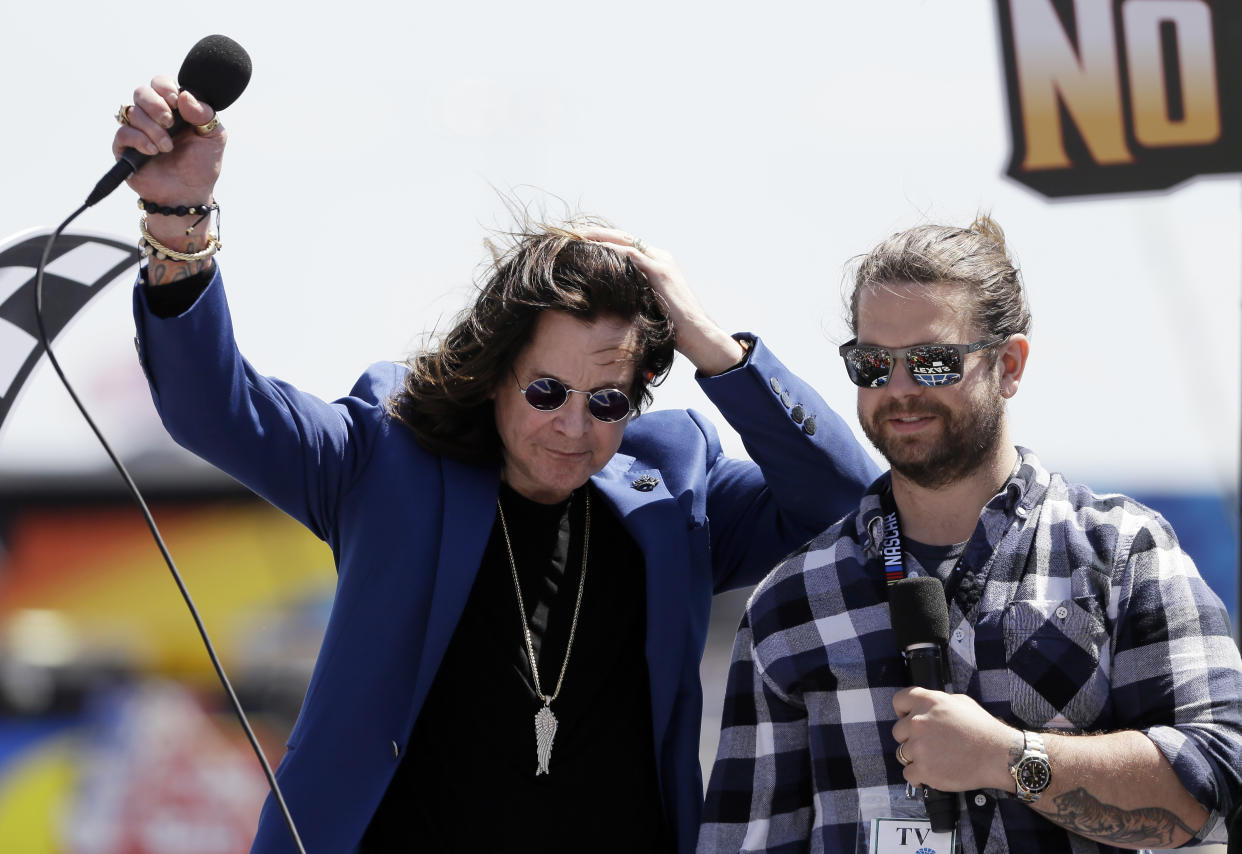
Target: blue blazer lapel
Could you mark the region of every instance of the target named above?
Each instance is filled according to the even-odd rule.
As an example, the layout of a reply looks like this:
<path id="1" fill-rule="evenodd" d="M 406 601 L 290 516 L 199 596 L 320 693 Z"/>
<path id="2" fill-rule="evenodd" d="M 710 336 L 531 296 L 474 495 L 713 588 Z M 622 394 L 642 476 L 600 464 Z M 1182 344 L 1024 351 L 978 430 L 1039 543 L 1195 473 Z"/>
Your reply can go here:
<path id="1" fill-rule="evenodd" d="M 667 489 L 660 470 L 634 466 L 635 458 L 618 453 L 603 470 L 592 478 L 603 495 L 616 511 L 624 526 L 637 543 L 645 558 L 647 635 L 645 649 L 649 673 L 656 758 L 661 764 L 663 744 L 680 684 L 685 642 L 685 610 L 689 605 L 692 555 L 687 534 L 688 521 Z M 648 492 L 633 485 L 644 474 L 659 481 Z"/>
<path id="2" fill-rule="evenodd" d="M 647 637 L 645 647 L 650 683 L 653 728 L 657 763 L 663 765 L 662 747 L 679 691 L 685 643 L 685 611 L 689 606 L 693 556 L 687 532 L 691 524 L 671 496 L 658 469 L 634 468 L 635 458 L 619 453 L 592 479 L 645 556 Z M 440 550 L 432 596 L 428 628 L 419 663 L 412 709 L 420 709 L 473 586 L 495 516 L 495 501 L 499 487 L 499 472 L 444 460 L 443 517 Z M 650 491 L 641 491 L 632 484 L 645 474 L 659 481 Z"/>
<path id="3" fill-rule="evenodd" d="M 499 470 L 468 465 L 445 459 L 443 463 L 443 495 L 441 537 L 427 630 L 419 665 L 414 700 L 415 710 L 421 707 L 462 613 L 476 577 L 495 517 L 499 480 Z"/>

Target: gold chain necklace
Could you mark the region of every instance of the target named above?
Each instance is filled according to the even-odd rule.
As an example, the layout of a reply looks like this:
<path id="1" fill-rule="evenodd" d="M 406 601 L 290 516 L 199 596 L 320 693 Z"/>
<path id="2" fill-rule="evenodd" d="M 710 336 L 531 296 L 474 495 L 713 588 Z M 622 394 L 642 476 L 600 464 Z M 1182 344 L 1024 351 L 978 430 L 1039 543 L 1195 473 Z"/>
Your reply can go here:
<path id="1" fill-rule="evenodd" d="M 543 701 L 543 705 L 534 717 L 537 746 L 537 764 L 536 776 L 549 773 L 549 766 L 552 744 L 557 727 L 557 720 L 549 706 L 559 695 L 570 656 L 578 622 L 586 576 L 589 547 L 590 517 L 590 495 L 588 487 L 585 496 L 585 521 L 582 563 L 579 587 L 564 659 L 554 691 L 550 696 L 543 695 L 515 561 L 502 506 L 498 496 L 497 504 L 519 607 L 524 638 L 536 694 Z"/>

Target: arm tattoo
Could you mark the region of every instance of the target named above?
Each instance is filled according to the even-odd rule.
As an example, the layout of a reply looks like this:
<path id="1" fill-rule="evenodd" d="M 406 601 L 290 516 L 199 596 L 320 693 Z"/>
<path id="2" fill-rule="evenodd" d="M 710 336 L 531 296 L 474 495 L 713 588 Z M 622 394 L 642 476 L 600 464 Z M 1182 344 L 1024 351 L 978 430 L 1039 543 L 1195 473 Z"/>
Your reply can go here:
<path id="1" fill-rule="evenodd" d="M 1054 798 L 1057 813 L 1044 815 L 1050 820 L 1078 834 L 1109 843 L 1147 847 L 1171 847 L 1178 829 L 1193 838 L 1195 831 L 1187 826 L 1171 811 L 1158 807 L 1147 807 L 1129 810 L 1102 803 L 1081 787 Z"/>
<path id="2" fill-rule="evenodd" d="M 158 261 L 153 257 L 148 266 L 148 282 L 153 285 L 160 285 L 189 278 L 200 273 L 209 268 L 210 259 L 201 259 L 193 262 L 175 264 L 164 261 Z M 187 253 L 193 253 L 199 251 L 199 247 L 196 241 L 192 240 L 187 243 L 183 251 Z"/>
<path id="3" fill-rule="evenodd" d="M 168 265 L 164 263 L 155 263 L 153 260 L 148 266 L 148 280 L 150 284 L 155 285 L 164 284 L 169 281 Z"/>

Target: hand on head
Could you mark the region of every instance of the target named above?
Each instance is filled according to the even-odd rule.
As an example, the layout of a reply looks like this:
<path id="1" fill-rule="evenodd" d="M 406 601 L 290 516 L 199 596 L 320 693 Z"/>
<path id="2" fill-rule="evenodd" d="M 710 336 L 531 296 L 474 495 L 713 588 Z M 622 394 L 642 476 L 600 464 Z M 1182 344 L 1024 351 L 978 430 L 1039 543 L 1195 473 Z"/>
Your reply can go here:
<path id="1" fill-rule="evenodd" d="M 639 238 L 621 230 L 592 226 L 576 230 L 586 240 L 608 245 L 629 259 L 646 277 L 653 290 L 664 300 L 676 331 L 676 349 L 690 360 L 702 374 L 710 376 L 723 372 L 737 364 L 745 355 L 743 347 L 710 319 L 670 253 L 647 244 Z"/>

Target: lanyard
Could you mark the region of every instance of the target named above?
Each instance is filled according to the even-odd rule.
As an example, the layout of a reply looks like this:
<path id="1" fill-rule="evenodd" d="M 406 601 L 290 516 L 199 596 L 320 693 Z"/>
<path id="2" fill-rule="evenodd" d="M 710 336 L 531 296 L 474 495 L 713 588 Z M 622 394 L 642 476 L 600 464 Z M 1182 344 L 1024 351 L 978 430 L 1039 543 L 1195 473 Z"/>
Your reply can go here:
<path id="1" fill-rule="evenodd" d="M 880 495 L 882 525 L 883 529 L 880 552 L 887 588 L 907 577 L 908 570 L 905 564 L 905 553 L 899 525 L 898 515 L 891 486 Z M 961 580 L 960 573 L 955 571 L 942 581 L 946 591 L 946 599 L 952 603 Z M 933 578 L 937 575 L 929 568 L 924 568 Z M 957 560 L 960 565 L 961 556 Z"/>
<path id="2" fill-rule="evenodd" d="M 881 541 L 881 554 L 885 576 L 886 585 L 890 586 L 905 578 L 907 574 L 897 512 L 890 487 L 881 494 L 881 511 L 883 523 L 883 533 Z"/>

